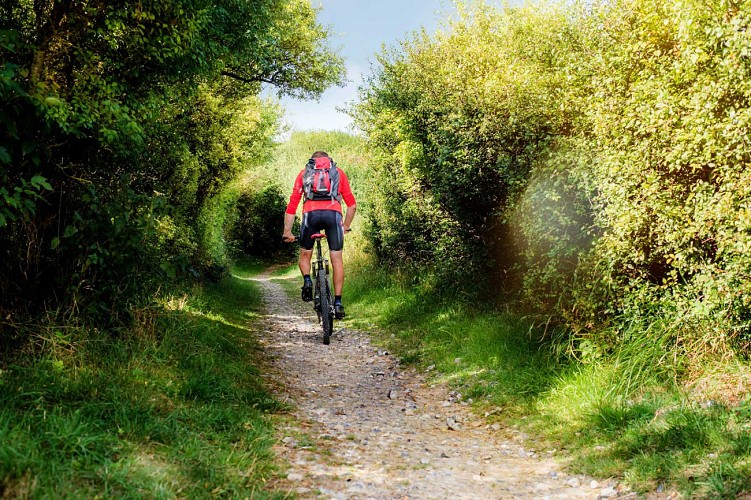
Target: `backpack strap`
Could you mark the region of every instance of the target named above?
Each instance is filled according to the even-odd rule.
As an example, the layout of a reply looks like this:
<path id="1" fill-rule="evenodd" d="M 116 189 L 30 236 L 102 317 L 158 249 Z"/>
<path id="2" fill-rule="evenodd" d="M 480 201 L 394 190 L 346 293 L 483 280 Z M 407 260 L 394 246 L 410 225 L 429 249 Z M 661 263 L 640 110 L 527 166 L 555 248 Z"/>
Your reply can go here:
<path id="1" fill-rule="evenodd" d="M 341 195 L 339 187 L 340 179 L 339 170 L 335 162 L 331 159 L 331 168 L 329 173 L 330 185 L 330 193 L 332 200 L 341 201 Z"/>
<path id="2" fill-rule="evenodd" d="M 315 158 L 310 158 L 305 167 L 303 175 L 303 184 L 304 196 L 306 200 L 311 200 L 313 197 L 313 184 L 315 172 Z"/>

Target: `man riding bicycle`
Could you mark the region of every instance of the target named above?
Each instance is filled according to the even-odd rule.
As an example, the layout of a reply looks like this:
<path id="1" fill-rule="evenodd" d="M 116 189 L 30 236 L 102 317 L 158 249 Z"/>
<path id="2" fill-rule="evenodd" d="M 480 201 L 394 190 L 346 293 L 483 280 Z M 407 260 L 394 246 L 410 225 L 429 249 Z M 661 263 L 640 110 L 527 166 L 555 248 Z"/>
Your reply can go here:
<path id="1" fill-rule="evenodd" d="M 311 302 L 313 285 L 310 274 L 313 245 L 312 235 L 324 229 L 328 242 L 333 272 L 333 279 L 335 296 L 334 301 L 335 316 L 338 320 L 345 316 L 342 300 L 342 293 L 344 278 L 343 255 L 344 233 L 349 232 L 351 224 L 356 212 L 356 201 L 345 173 L 337 167 L 326 152 L 316 151 L 312 156 L 305 168 L 297 175 L 285 214 L 283 240 L 292 243 L 296 238 L 291 232 L 300 200 L 304 197 L 303 212 L 300 234 L 300 247 L 299 267 L 303 276 L 302 299 Z M 347 206 L 346 217 L 342 215 L 342 199 Z"/>

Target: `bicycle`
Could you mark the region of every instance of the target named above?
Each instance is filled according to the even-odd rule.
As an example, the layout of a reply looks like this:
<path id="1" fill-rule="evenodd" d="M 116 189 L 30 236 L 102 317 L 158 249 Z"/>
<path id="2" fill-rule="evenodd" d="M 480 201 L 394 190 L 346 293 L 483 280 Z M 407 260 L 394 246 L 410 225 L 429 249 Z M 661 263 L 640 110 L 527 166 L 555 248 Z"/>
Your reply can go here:
<path id="1" fill-rule="evenodd" d="M 333 321 L 335 316 L 334 301 L 329 276 L 329 262 L 324 257 L 321 245 L 321 240 L 326 238 L 326 234 L 317 233 L 312 235 L 315 245 L 315 258 L 312 262 L 312 266 L 314 283 L 314 289 L 313 306 L 323 330 L 323 343 L 329 346 L 333 328 Z"/>

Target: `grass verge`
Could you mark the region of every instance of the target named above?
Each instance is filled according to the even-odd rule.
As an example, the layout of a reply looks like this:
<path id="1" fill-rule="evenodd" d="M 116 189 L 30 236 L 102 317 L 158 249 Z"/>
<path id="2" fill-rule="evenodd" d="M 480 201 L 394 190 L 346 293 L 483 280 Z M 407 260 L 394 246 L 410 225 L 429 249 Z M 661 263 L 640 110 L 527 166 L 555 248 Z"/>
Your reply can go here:
<path id="1" fill-rule="evenodd" d="M 490 418 L 525 428 L 542 446 L 563 450 L 572 471 L 603 477 L 618 477 L 640 492 L 674 489 L 691 498 L 735 498 L 751 491 L 751 398 L 736 387 L 733 394 L 742 396 L 734 402 L 702 397 L 701 392 L 681 385 L 668 375 L 675 372 L 662 345 L 648 345 L 660 332 L 630 332 L 637 340 L 612 356 L 584 364 L 556 355 L 552 346 L 535 341 L 530 325 L 520 318 L 490 310 L 444 302 L 412 284 L 407 285 L 377 269 L 358 263 L 348 277 L 346 296 L 349 326 L 375 332 L 382 343 L 404 361 L 434 371 L 434 377 L 450 384 Z M 742 361 L 735 364 L 725 361 L 713 367 L 694 367 L 694 370 L 713 370 L 702 380 L 744 383 L 749 369 Z"/>
<path id="2" fill-rule="evenodd" d="M 190 293 L 168 297 L 156 309 L 139 312 L 134 329 L 114 333 L 50 328 L 43 356 L 21 357 L 6 363 L 0 374 L 0 494 L 4 497 L 105 497 L 196 498 L 217 496 L 267 498 L 278 496 L 264 486 L 274 472 L 271 448 L 274 439 L 268 414 L 278 409 L 280 404 L 266 392 L 257 364 L 258 348 L 249 329 L 257 317 L 261 297 L 252 282 L 231 277 L 217 286 L 192 289 Z M 234 272 L 243 277 L 253 270 L 244 265 Z"/>

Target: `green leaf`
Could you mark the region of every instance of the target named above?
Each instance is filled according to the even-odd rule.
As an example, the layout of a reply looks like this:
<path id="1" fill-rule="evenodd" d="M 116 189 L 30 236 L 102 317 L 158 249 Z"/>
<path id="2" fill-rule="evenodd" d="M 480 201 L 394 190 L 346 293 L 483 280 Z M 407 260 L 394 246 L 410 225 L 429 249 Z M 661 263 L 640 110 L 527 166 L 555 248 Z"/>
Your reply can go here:
<path id="1" fill-rule="evenodd" d="M 63 104 L 62 100 L 56 97 L 49 96 L 44 99 L 45 103 L 51 106 L 58 106 Z"/>
<path id="2" fill-rule="evenodd" d="M 30 182 L 35 188 L 39 189 L 40 187 L 46 189 L 44 190 L 52 191 L 52 188 L 45 177 L 38 175 L 32 177 Z"/>
<path id="3" fill-rule="evenodd" d="M 0 146 L 0 162 L 7 164 L 11 163 L 11 157 L 7 150 L 4 147 Z"/>
<path id="4" fill-rule="evenodd" d="M 54 250 L 59 246 L 60 242 L 60 238 L 56 237 L 54 237 L 51 242 L 51 244 L 50 246 L 52 250 Z"/>
<path id="5" fill-rule="evenodd" d="M 67 226 L 64 231 L 63 236 L 64 237 L 66 238 L 71 236 L 77 233 L 78 229 L 74 226 Z"/>
<path id="6" fill-rule="evenodd" d="M 165 273 L 169 278 L 175 278 L 176 274 L 176 270 L 174 266 L 169 262 L 162 262 L 161 264 L 160 262 L 160 267 Z"/>

